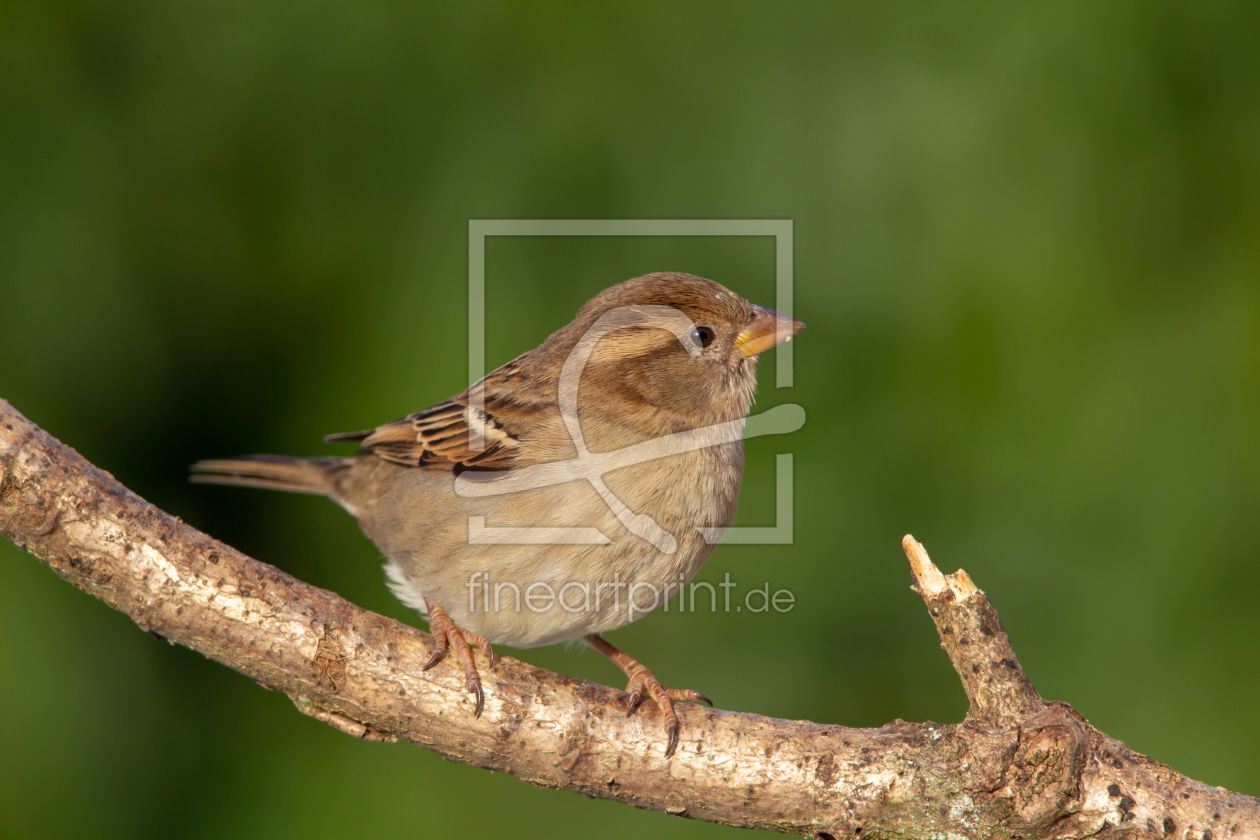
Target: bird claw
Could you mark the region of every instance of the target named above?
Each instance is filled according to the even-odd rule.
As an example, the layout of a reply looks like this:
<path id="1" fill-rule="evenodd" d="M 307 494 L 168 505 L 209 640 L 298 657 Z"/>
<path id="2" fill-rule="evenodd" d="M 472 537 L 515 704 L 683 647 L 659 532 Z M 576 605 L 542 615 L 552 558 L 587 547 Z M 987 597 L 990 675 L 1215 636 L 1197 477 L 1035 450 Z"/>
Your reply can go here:
<path id="1" fill-rule="evenodd" d="M 664 755 L 668 759 L 676 751 L 679 740 L 679 721 L 673 706 L 673 702 L 703 702 L 712 707 L 712 702 L 705 696 L 691 689 L 665 689 L 648 668 L 609 643 L 598 634 L 590 634 L 582 639 L 586 644 L 604 654 L 626 674 L 629 679 L 626 689 L 628 695 L 627 716 L 633 714 L 645 694 L 651 698 L 660 711 L 664 720 L 667 736 L 667 742 Z"/>
<path id="2" fill-rule="evenodd" d="M 466 687 L 474 696 L 475 700 L 474 717 L 478 719 L 481 715 L 484 707 L 484 694 L 480 679 L 466 681 Z"/>
<path id="3" fill-rule="evenodd" d="M 438 664 L 445 656 L 447 652 L 447 639 L 445 633 L 436 632 L 432 634 L 434 639 L 434 650 L 430 658 L 427 662 L 421 669 L 423 671 L 428 671 Z"/>
<path id="4" fill-rule="evenodd" d="M 437 665 L 452 648 L 459 657 L 464 668 L 466 680 L 466 689 L 475 697 L 474 717 L 479 719 L 484 708 L 484 692 L 470 646 L 475 645 L 485 653 L 489 661 L 489 668 L 493 670 L 497 660 L 490 642 L 485 636 L 457 627 L 441 607 L 430 604 L 429 615 L 430 630 L 433 637 L 434 649 L 433 654 L 421 670 L 426 672 Z"/>
<path id="5" fill-rule="evenodd" d="M 626 717 L 631 715 L 640 704 L 645 693 L 652 699 L 663 716 L 667 733 L 666 758 L 671 757 L 676 750 L 679 740 L 680 725 L 673 706 L 673 702 L 702 702 L 712 707 L 712 700 L 692 689 L 668 689 L 662 686 L 649 669 L 637 663 L 626 690 L 629 695 Z"/>
<path id="6" fill-rule="evenodd" d="M 714 703 L 706 696 L 692 689 L 671 689 L 665 689 L 671 700 L 683 702 L 703 703 L 713 709 Z"/>

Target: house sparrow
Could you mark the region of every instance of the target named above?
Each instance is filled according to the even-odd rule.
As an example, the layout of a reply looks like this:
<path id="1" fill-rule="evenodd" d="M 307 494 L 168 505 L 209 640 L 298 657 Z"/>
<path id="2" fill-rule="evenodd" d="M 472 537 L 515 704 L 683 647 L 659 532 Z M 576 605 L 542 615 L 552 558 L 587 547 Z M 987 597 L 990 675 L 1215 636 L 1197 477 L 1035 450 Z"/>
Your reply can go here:
<path id="1" fill-rule="evenodd" d="M 601 636 L 657 607 L 693 577 L 735 516 L 744 462 L 740 430 L 752 402 L 758 354 L 790 338 L 805 325 L 790 317 L 750 303 L 714 281 L 686 274 L 657 272 L 607 288 L 581 308 L 571 323 L 450 400 L 372 430 L 327 436 L 326 441 L 359 441 L 359 453 L 346 459 L 263 456 L 198 462 L 192 480 L 327 495 L 351 513 L 388 559 L 386 573 L 396 596 L 427 615 L 436 646 L 426 671 L 452 651 L 459 657 L 479 717 L 485 700 L 470 645 L 480 647 L 493 667 L 493 643 L 525 648 L 578 639 L 605 654 L 628 675 L 629 714 L 645 694 L 658 706 L 667 727 L 666 758 L 678 745 L 678 722 L 672 701 L 710 702 L 696 691 L 663 688 L 649 669 L 605 641 Z"/>

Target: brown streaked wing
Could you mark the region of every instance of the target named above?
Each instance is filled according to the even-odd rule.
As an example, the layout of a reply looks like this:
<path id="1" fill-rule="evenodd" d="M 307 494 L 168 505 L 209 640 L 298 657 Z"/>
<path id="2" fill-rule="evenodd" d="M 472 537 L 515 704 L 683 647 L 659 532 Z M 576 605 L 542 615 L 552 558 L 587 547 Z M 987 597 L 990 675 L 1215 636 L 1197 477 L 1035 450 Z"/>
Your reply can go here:
<path id="1" fill-rule="evenodd" d="M 355 433 L 331 437 L 338 440 L 361 439 L 360 451 L 372 453 L 385 460 L 408 466 L 451 468 L 458 466 L 508 470 L 512 465 L 519 438 L 505 429 L 495 417 L 468 405 L 464 394 L 433 407 L 379 427 L 365 434 Z M 483 435 L 478 449 L 472 449 L 473 427 Z"/>

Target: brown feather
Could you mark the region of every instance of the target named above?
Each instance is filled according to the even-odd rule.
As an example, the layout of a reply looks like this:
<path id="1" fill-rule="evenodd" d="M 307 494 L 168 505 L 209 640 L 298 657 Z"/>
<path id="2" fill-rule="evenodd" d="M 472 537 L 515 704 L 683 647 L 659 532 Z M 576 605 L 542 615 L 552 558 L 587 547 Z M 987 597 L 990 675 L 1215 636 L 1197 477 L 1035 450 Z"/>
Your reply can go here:
<path id="1" fill-rule="evenodd" d="M 257 455 L 231 459 L 204 460 L 193 464 L 191 481 L 196 483 L 254 487 L 320 495 L 335 496 L 337 492 L 336 475 L 349 467 L 353 459 L 327 458 L 303 458 L 283 456 Z"/>

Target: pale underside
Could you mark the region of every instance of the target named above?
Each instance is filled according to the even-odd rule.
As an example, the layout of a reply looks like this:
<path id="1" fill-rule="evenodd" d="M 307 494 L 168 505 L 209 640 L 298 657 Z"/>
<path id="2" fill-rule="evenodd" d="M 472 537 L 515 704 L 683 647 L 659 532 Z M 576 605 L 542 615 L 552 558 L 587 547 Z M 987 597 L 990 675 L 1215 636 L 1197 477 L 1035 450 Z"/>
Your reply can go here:
<path id="1" fill-rule="evenodd" d="M 433 603 L 443 607 L 458 626 L 483 635 L 495 642 L 524 648 L 562 642 L 621 627 L 661 605 L 696 573 L 713 549 L 697 528 L 728 528 L 734 520 L 743 461 L 742 442 L 737 441 L 617 469 L 603 476 L 609 490 L 634 513 L 649 515 L 678 542 L 675 552 L 665 552 L 627 529 L 587 480 L 577 480 L 549 487 L 467 499 L 455 493 L 455 475 L 448 471 L 407 468 L 372 458 L 361 459 L 352 469 L 346 483 L 391 483 L 394 492 L 375 495 L 370 502 L 353 511 L 365 532 L 389 558 L 386 569 L 392 591 L 405 603 L 425 613 Z M 477 522 L 500 534 L 499 528 L 595 528 L 608 539 L 601 544 L 486 544 Z M 530 540 L 548 536 L 544 532 L 531 531 Z"/>

